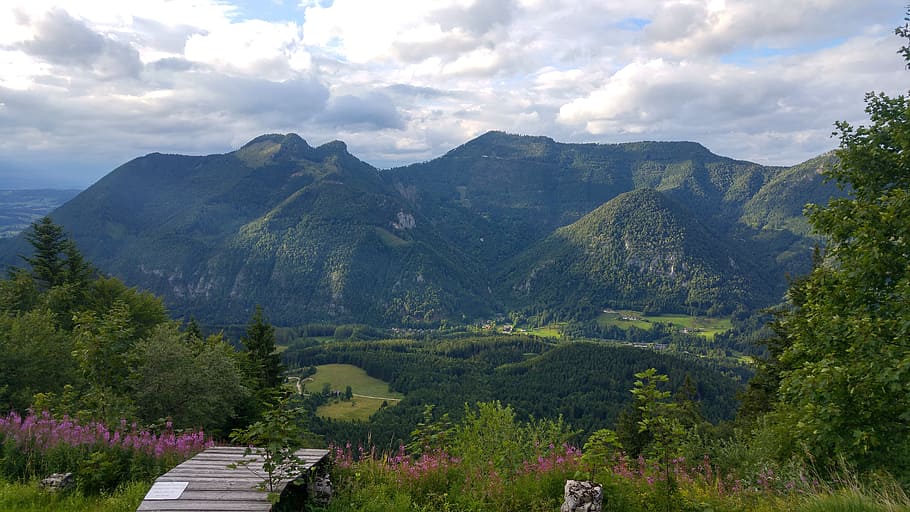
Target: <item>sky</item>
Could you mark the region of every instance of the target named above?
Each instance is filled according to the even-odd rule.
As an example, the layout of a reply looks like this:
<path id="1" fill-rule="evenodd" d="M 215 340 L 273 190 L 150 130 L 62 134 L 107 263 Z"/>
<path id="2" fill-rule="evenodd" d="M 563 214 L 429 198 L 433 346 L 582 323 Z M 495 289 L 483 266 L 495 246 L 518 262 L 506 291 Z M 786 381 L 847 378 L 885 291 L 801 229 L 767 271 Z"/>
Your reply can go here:
<path id="1" fill-rule="evenodd" d="M 832 134 L 835 121 L 864 122 L 864 93 L 906 94 L 910 76 L 896 50 L 904 43 L 893 32 L 905 17 L 905 0 L 302 0 L 132 0 L 86 1 L 4 0 L 0 9 L 0 188 L 84 188 L 124 162 L 147 153 L 211 154 L 229 152 L 262 133 L 297 133 L 314 146 L 341 139 L 355 156 L 381 169 L 432 159 L 490 130 L 551 137 L 557 141 L 611 143 L 644 140 L 686 140 L 699 142 L 717 154 L 764 164 L 793 165 L 836 147 Z"/>

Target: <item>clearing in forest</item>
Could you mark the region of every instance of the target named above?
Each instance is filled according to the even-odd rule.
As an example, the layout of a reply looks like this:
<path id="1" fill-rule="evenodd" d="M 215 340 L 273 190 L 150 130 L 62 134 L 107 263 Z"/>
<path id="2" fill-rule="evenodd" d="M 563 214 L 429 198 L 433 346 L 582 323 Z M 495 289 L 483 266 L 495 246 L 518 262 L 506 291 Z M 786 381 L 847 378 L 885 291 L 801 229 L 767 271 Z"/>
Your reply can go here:
<path id="1" fill-rule="evenodd" d="M 628 310 L 617 311 L 608 310 L 601 313 L 596 321 L 602 326 L 613 325 L 623 329 L 634 327 L 650 331 L 656 323 L 662 323 L 669 324 L 684 332 L 701 336 L 713 341 L 715 334 L 727 331 L 732 328 L 731 318 L 725 317 L 711 317 L 676 314 L 644 315 L 640 312 Z"/>
<path id="2" fill-rule="evenodd" d="M 328 383 L 333 395 L 327 404 L 320 406 L 317 410 L 317 415 L 334 419 L 354 421 L 366 420 L 382 406 L 383 402 L 390 406 L 395 405 L 405 395 L 390 390 L 388 384 L 384 381 L 368 376 L 364 370 L 356 366 L 344 364 L 329 364 L 316 367 L 316 373 L 302 382 L 305 393 L 322 393 Z M 343 399 L 347 386 L 351 387 L 353 395 L 349 401 Z"/>

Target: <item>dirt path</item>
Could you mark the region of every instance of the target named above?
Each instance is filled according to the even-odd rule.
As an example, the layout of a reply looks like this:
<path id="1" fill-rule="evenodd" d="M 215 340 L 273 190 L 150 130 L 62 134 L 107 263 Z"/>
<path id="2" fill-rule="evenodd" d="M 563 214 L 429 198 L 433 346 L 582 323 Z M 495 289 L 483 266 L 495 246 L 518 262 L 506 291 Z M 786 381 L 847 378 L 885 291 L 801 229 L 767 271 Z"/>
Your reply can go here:
<path id="1" fill-rule="evenodd" d="M 390 401 L 399 401 L 402 400 L 397 398 L 383 397 L 371 396 L 367 395 L 363 395 L 355 393 L 352 393 L 352 396 L 361 398 L 376 399 Z"/>

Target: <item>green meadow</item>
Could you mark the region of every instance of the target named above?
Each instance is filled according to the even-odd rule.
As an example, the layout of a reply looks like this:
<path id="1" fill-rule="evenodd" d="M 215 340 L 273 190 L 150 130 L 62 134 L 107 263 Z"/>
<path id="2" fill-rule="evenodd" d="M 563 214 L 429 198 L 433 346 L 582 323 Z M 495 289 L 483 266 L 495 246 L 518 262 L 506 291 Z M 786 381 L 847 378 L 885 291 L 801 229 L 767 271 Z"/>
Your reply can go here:
<path id="1" fill-rule="evenodd" d="M 365 421 L 374 413 L 379 410 L 383 402 L 393 405 L 405 395 L 390 390 L 388 384 L 384 381 L 368 376 L 364 370 L 356 366 L 343 364 L 328 364 L 318 366 L 315 374 L 304 380 L 303 384 L 305 392 L 312 393 L 318 393 L 322 391 L 327 383 L 333 391 L 344 392 L 349 385 L 354 395 L 350 401 L 334 401 L 319 407 L 316 412 L 320 416 L 341 420 L 358 421 Z"/>
<path id="2" fill-rule="evenodd" d="M 650 331 L 656 323 L 665 323 L 687 331 L 691 334 L 702 336 L 710 340 L 718 333 L 724 332 L 732 328 L 731 318 L 725 317 L 712 317 L 675 314 L 644 315 L 640 312 L 629 310 L 602 312 L 596 321 L 602 326 L 616 326 L 623 329 L 634 327 Z"/>

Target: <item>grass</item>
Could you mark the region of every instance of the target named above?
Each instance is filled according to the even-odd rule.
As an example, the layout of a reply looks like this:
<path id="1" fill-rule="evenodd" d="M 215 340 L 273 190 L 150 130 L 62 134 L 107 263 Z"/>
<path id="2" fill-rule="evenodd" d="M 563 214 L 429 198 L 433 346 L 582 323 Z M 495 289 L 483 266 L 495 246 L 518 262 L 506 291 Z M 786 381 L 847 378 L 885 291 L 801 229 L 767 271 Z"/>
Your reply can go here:
<path id="1" fill-rule="evenodd" d="M 380 409 L 384 400 L 378 399 L 359 397 L 355 397 L 350 401 L 339 401 L 330 403 L 319 407 L 317 413 L 319 416 L 344 421 L 365 421 L 369 420 L 370 416 Z M 396 402 L 388 401 L 388 405 L 392 405 Z"/>
<path id="2" fill-rule="evenodd" d="M 76 512 L 135 512 L 151 485 L 145 482 L 133 482 L 108 495 L 86 497 L 77 492 L 73 492 L 61 495 L 44 492 L 39 489 L 36 482 L 22 483 L 13 483 L 0 480 L 0 511 L 31 512 L 59 511 Z"/>
<path id="3" fill-rule="evenodd" d="M 384 245 L 393 248 L 402 247 L 410 245 L 410 242 L 400 238 L 392 233 L 380 227 L 375 228 L 377 234 Z"/>
<path id="4" fill-rule="evenodd" d="M 612 325 L 625 329 L 635 327 L 646 330 L 652 329 L 654 324 L 659 322 L 672 325 L 682 329 L 687 329 L 692 333 L 712 340 L 716 334 L 724 332 L 732 328 L 732 322 L 730 318 L 696 316 L 675 314 L 645 315 L 635 311 L 624 310 L 613 312 L 602 312 L 597 319 L 598 324 L 604 327 Z M 623 319 L 624 317 L 633 319 Z"/>
<path id="5" fill-rule="evenodd" d="M 528 334 L 536 336 L 552 338 L 561 338 L 562 336 L 560 329 L 561 326 L 558 324 L 552 324 L 541 327 L 528 329 Z"/>
<path id="6" fill-rule="evenodd" d="M 404 395 L 390 390 L 386 382 L 372 377 L 368 376 L 364 370 L 356 366 L 344 364 L 328 364 L 317 366 L 317 373 L 312 376 L 312 382 L 306 382 L 306 389 L 310 392 L 317 392 L 321 391 L 325 383 L 329 383 L 333 390 L 344 391 L 347 386 L 351 386 L 354 394 L 364 395 L 385 398 L 402 399 Z"/>
<path id="7" fill-rule="evenodd" d="M 332 390 L 344 392 L 347 386 L 351 386 L 354 396 L 352 400 L 329 403 L 318 408 L 317 412 L 319 416 L 342 420 L 359 421 L 366 420 L 381 407 L 382 401 L 387 401 L 389 405 L 394 405 L 398 400 L 405 398 L 403 394 L 389 390 L 388 384 L 384 381 L 368 376 L 364 370 L 356 366 L 343 364 L 330 364 L 317 366 L 317 372 L 305 382 L 305 388 L 307 392 L 321 392 L 325 384 L 329 384 Z"/>

